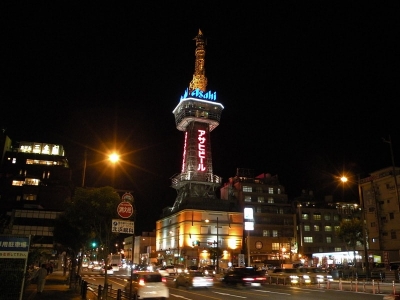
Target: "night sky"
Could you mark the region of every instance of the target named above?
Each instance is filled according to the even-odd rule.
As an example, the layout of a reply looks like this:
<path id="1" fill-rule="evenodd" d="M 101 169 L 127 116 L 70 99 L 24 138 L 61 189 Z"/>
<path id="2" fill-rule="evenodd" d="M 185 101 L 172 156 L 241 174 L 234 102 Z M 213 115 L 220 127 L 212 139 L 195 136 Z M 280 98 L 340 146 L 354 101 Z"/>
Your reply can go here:
<path id="1" fill-rule="evenodd" d="M 76 185 L 81 185 L 85 147 L 87 152 L 86 186 L 112 185 L 119 189 L 131 190 L 135 198 L 137 211 L 136 233 L 153 230 L 163 208 L 174 203 L 176 191 L 170 187 L 170 178 L 180 171 L 183 148 L 184 133 L 177 130 L 172 112 L 193 77 L 195 58 L 195 38 L 200 28 L 207 39 L 205 67 L 209 90 L 217 91 L 217 100 L 225 106 L 220 125 L 211 133 L 214 173 L 226 180 L 235 175 L 237 167 L 254 169 L 255 174 L 268 173 L 278 176 L 290 199 L 300 195 L 302 189 L 313 190 L 320 200 L 330 193 L 339 201 L 344 192 L 347 201 L 357 201 L 356 178 L 392 165 L 390 145 L 382 140 L 391 138 L 395 162 L 400 166 L 399 85 L 399 2 L 339 3 L 320 1 L 280 1 L 276 4 L 259 1 L 246 1 L 233 6 L 232 2 L 218 1 L 160 1 L 132 1 L 110 5 L 91 3 L 62 4 L 58 2 L 1 3 L 1 68 L 2 76 L 0 125 L 12 140 L 57 143 L 64 144 Z M 123 155 L 120 164 L 113 168 L 104 160 L 106 153 L 116 148 Z M 351 180 L 345 188 L 339 183 L 338 178 L 344 171 Z"/>

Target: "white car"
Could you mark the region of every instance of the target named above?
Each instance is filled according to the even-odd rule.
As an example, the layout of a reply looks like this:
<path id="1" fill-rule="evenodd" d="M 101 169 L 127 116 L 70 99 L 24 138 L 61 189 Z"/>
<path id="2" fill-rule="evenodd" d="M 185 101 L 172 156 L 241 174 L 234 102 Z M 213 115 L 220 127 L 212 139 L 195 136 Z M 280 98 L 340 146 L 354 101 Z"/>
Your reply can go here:
<path id="1" fill-rule="evenodd" d="M 113 273 L 114 275 L 114 271 L 112 267 L 111 266 L 107 266 L 108 267 L 106 268 L 106 266 L 103 266 L 100 270 L 100 271 L 101 274 L 105 274 L 105 270 L 107 269 L 107 275 L 108 274 L 112 275 Z"/>
<path id="2" fill-rule="evenodd" d="M 158 271 L 163 277 L 167 277 L 171 275 L 175 275 L 176 274 L 176 270 L 175 266 L 171 265 L 167 266 L 164 266 L 159 269 L 158 270 Z"/>
<path id="3" fill-rule="evenodd" d="M 132 281 L 128 280 L 124 290 L 126 295 L 130 295 L 134 296 L 134 299 L 139 299 L 154 298 L 165 299 L 169 298 L 169 290 L 166 284 L 166 280 L 159 272 L 139 271 L 132 274 Z"/>

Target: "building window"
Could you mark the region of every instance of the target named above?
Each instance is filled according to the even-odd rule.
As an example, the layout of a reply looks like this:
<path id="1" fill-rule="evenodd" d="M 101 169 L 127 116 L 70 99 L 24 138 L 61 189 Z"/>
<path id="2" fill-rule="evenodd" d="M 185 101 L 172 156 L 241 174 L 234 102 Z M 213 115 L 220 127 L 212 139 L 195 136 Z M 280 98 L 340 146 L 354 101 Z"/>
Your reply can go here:
<path id="1" fill-rule="evenodd" d="M 270 230 L 263 230 L 263 236 L 268 237 L 270 236 L 269 231 Z"/>
<path id="2" fill-rule="evenodd" d="M 264 197 L 262 196 L 258 196 L 258 202 L 260 203 L 264 203 Z"/>
<path id="3" fill-rule="evenodd" d="M 280 251 L 280 243 L 272 243 L 272 250 Z"/>
<path id="4" fill-rule="evenodd" d="M 397 235 L 395 231 L 392 231 L 391 234 L 391 239 L 397 239 Z"/>
<path id="5" fill-rule="evenodd" d="M 340 219 L 339 220 L 339 215 L 334 215 L 334 221 L 339 221 Z"/>
<path id="6" fill-rule="evenodd" d="M 262 187 L 258 186 L 257 188 L 256 186 L 256 192 L 258 193 L 262 193 L 263 191 L 262 192 Z"/>
<path id="7" fill-rule="evenodd" d="M 281 189 L 279 187 L 277 190 L 278 195 L 279 194 L 281 194 Z"/>
<path id="8" fill-rule="evenodd" d="M 243 186 L 243 192 L 252 192 L 252 187 L 250 186 Z"/>
<path id="9" fill-rule="evenodd" d="M 320 226 L 318 225 L 314 225 L 314 231 L 320 231 Z"/>
<path id="10" fill-rule="evenodd" d="M 330 237 L 326 237 L 326 243 L 331 243 L 332 242 L 332 238 Z"/>
<path id="11" fill-rule="evenodd" d="M 13 180 L 12 183 L 13 186 L 23 186 L 24 182 L 24 181 L 17 180 Z"/>
<path id="12" fill-rule="evenodd" d="M 301 215 L 303 221 L 304 220 L 308 220 L 309 218 L 309 214 L 305 213 L 304 213 Z"/>
<path id="13" fill-rule="evenodd" d="M 25 181 L 25 185 L 33 185 L 38 186 L 40 181 L 38 179 L 30 178 L 26 178 Z"/>
<path id="14" fill-rule="evenodd" d="M 257 207 L 256 210 L 257 213 L 261 213 L 262 212 L 262 208 L 261 207 Z"/>
<path id="15" fill-rule="evenodd" d="M 324 220 L 329 221 L 331 218 L 331 216 L 327 214 L 325 215 L 324 216 Z"/>
<path id="16" fill-rule="evenodd" d="M 310 226 L 308 225 L 304 225 L 304 231 L 310 231 Z"/>
<path id="17" fill-rule="evenodd" d="M 246 195 L 244 199 L 245 202 L 251 202 L 251 196 Z"/>
<path id="18" fill-rule="evenodd" d="M 332 226 L 325 226 L 324 229 L 326 232 L 331 232 L 332 230 Z"/>
<path id="19" fill-rule="evenodd" d="M 304 237 L 304 243 L 313 243 L 313 237 Z"/>
<path id="20" fill-rule="evenodd" d="M 269 187 L 268 190 L 269 195 L 270 194 L 274 194 L 274 191 L 272 187 Z"/>
<path id="21" fill-rule="evenodd" d="M 31 194 L 24 194 L 23 197 L 24 200 L 31 201 L 35 201 L 37 197 L 37 195 Z"/>
<path id="22" fill-rule="evenodd" d="M 314 214 L 313 216 L 314 220 L 321 220 L 321 214 Z"/>
<path id="23" fill-rule="evenodd" d="M 339 232 L 340 228 L 340 226 L 334 226 L 334 228 L 335 232 Z"/>
<path id="24" fill-rule="evenodd" d="M 274 203 L 274 199 L 271 197 L 268 198 L 268 203 Z"/>
<path id="25" fill-rule="evenodd" d="M 278 237 L 278 230 L 273 230 L 272 233 L 273 238 L 274 237 Z"/>
<path id="26" fill-rule="evenodd" d="M 392 221 L 394 218 L 394 213 L 389 213 L 389 217 Z"/>

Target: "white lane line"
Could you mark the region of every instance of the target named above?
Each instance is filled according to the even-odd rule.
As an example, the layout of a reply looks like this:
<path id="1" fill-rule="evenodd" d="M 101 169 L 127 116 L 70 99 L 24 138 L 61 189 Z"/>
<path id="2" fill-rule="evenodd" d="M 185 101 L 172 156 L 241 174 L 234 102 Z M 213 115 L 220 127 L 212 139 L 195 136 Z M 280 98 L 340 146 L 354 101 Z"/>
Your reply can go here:
<path id="1" fill-rule="evenodd" d="M 219 294 L 221 295 L 234 297 L 247 299 L 246 298 L 248 297 L 234 295 L 226 293 L 218 292 L 213 291 L 213 293 Z"/>
<path id="2" fill-rule="evenodd" d="M 191 298 L 187 298 L 183 296 L 174 294 L 169 294 L 175 297 L 180 298 L 187 300 L 193 300 Z"/>

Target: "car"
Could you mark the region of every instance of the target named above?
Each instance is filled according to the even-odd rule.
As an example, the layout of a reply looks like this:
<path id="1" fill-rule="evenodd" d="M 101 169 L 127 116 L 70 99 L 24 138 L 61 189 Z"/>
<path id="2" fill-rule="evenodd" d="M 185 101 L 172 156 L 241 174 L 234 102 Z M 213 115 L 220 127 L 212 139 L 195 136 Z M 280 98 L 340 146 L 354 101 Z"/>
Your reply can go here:
<path id="1" fill-rule="evenodd" d="M 266 280 L 265 271 L 259 271 L 252 267 L 234 267 L 229 270 L 224 276 L 221 281 L 224 285 L 232 285 L 240 287 L 259 287 L 266 284 Z"/>
<path id="2" fill-rule="evenodd" d="M 106 274 L 105 273 L 107 269 L 107 274 L 111 274 L 110 275 L 114 274 L 114 270 L 113 270 L 112 266 L 108 265 L 110 266 L 105 267 L 107 266 L 103 266 L 100 270 L 101 275 L 102 274 Z"/>
<path id="3" fill-rule="evenodd" d="M 199 271 L 190 271 L 192 272 L 185 273 L 185 272 L 181 273 L 174 279 L 175 287 L 178 288 L 181 286 L 188 288 L 208 288 L 213 287 L 214 283 L 214 281 L 212 277 L 204 274 L 203 272 Z"/>
<path id="4" fill-rule="evenodd" d="M 299 270 L 298 268 L 275 268 L 272 272 L 268 272 L 267 275 L 267 279 L 269 283 L 284 284 L 288 284 L 295 285 L 303 283 L 311 283 L 311 280 L 308 274 L 302 274 Z"/>
<path id="5" fill-rule="evenodd" d="M 319 283 L 325 283 L 328 281 L 333 281 L 333 279 L 332 275 L 320 268 L 316 267 L 298 267 L 300 268 L 296 268 L 303 274 L 303 282 L 306 283 L 318 284 Z M 305 275 L 309 275 L 310 282 L 305 282 L 306 280 Z"/>
<path id="6" fill-rule="evenodd" d="M 93 272 L 97 272 L 95 271 L 99 272 L 101 270 L 102 266 L 103 265 L 98 264 L 97 265 L 93 265 L 92 269 L 91 269 Z"/>
<path id="7" fill-rule="evenodd" d="M 374 265 L 371 271 L 370 277 L 372 278 L 370 279 L 377 279 L 384 280 L 385 278 L 386 265 L 383 263 L 374 263 Z"/>
<path id="8" fill-rule="evenodd" d="M 117 271 L 121 270 L 120 269 L 119 265 L 117 264 L 111 264 L 111 266 L 114 272 Z"/>
<path id="9" fill-rule="evenodd" d="M 169 290 L 166 284 L 166 279 L 158 272 L 142 271 L 138 271 L 132 274 L 132 280 L 128 280 L 128 281 L 124 288 L 125 295 L 132 295 L 135 299 L 158 298 L 165 299 L 169 298 Z"/>
<path id="10" fill-rule="evenodd" d="M 158 271 L 163 277 L 167 277 L 171 275 L 175 275 L 176 273 L 176 271 L 175 266 L 171 265 L 166 265 L 168 266 L 164 266 L 158 269 Z"/>
<path id="11" fill-rule="evenodd" d="M 207 275 L 214 276 L 216 273 L 216 266 L 212 265 L 206 265 L 208 266 L 204 266 L 199 269 Z"/>

